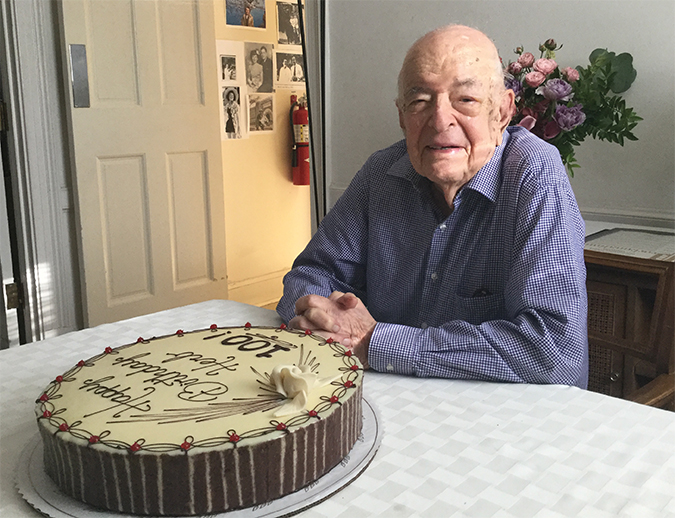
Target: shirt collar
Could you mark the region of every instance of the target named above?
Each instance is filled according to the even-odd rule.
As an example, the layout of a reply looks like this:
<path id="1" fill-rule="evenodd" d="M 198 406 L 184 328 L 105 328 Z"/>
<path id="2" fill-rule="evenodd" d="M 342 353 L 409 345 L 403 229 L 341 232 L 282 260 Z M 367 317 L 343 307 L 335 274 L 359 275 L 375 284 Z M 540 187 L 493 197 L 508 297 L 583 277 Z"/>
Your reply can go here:
<path id="1" fill-rule="evenodd" d="M 510 135 L 508 131 L 504 131 L 501 145 L 497 146 L 492 157 L 464 187 L 475 191 L 481 194 L 494 203 L 497 199 L 501 183 L 501 174 L 502 158 L 504 150 L 510 139 Z"/>
<path id="2" fill-rule="evenodd" d="M 503 152 L 510 139 L 510 135 L 508 131 L 504 131 L 502 142 L 496 149 L 492 157 L 460 191 L 460 193 L 466 189 L 471 189 L 481 194 L 493 202 L 495 202 L 499 192 L 501 181 L 501 167 Z M 416 189 L 420 191 L 421 185 L 426 181 L 426 178 L 417 173 L 411 163 L 407 151 L 389 169 L 388 174 L 405 179 L 411 182 Z M 397 144 L 405 146 L 405 139 Z"/>

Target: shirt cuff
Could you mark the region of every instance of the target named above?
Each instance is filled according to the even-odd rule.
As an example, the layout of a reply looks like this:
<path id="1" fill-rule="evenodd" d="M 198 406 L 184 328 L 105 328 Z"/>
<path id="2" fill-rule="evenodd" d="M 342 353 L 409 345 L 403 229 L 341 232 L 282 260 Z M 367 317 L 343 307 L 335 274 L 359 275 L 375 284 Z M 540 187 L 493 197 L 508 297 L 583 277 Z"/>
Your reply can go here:
<path id="1" fill-rule="evenodd" d="M 418 335 L 423 330 L 412 327 L 397 324 L 377 323 L 370 340 L 368 352 L 368 362 L 371 368 L 377 371 L 410 375 L 415 375 L 419 352 L 417 343 Z"/>

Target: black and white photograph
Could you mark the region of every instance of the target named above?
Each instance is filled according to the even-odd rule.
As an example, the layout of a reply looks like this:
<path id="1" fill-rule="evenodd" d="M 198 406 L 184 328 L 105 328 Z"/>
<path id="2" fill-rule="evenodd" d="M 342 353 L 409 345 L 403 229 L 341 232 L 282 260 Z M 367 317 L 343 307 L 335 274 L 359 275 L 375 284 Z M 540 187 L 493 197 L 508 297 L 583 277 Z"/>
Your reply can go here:
<path id="1" fill-rule="evenodd" d="M 273 95 L 253 94 L 249 94 L 249 129 L 251 133 L 258 132 L 268 132 L 273 131 L 274 127 L 273 122 Z"/>
<path id="2" fill-rule="evenodd" d="M 275 69 L 273 62 L 273 57 L 274 45 L 266 43 L 258 43 L 246 42 L 244 47 L 245 51 L 246 71 L 246 81 L 249 93 L 272 93 L 273 89 Z"/>
<path id="3" fill-rule="evenodd" d="M 236 82 L 237 78 L 236 56 L 232 55 L 221 55 L 221 77 L 222 81 L 227 82 Z"/>
<path id="4" fill-rule="evenodd" d="M 258 28 L 266 29 L 266 19 L 265 0 L 225 0 L 226 10 L 226 21 L 227 25 Z"/>
<path id="5" fill-rule="evenodd" d="M 278 36 L 278 43 L 282 45 L 301 45 L 301 37 L 299 20 L 298 7 L 297 3 L 284 2 L 278 1 L 277 6 Z"/>
<path id="6" fill-rule="evenodd" d="M 277 51 L 276 56 L 277 73 L 276 74 L 276 84 L 280 87 L 305 87 L 305 76 L 303 66 L 303 58 L 302 53 L 282 52 Z"/>
<path id="7" fill-rule="evenodd" d="M 241 123 L 241 102 L 240 87 L 225 87 L 222 91 L 224 117 L 225 125 L 225 133 L 228 139 L 238 139 L 242 138 Z"/>

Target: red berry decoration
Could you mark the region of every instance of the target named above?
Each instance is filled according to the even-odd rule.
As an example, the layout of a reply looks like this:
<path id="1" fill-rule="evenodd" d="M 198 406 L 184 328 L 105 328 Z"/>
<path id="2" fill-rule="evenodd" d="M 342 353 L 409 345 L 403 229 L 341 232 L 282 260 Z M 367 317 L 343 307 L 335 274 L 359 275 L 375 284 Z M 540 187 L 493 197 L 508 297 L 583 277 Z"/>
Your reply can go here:
<path id="1" fill-rule="evenodd" d="M 210 330 L 215 331 L 219 328 L 218 327 L 216 324 L 212 324 L 210 327 Z"/>
<path id="2" fill-rule="evenodd" d="M 98 442 L 99 442 L 100 438 L 99 436 L 93 435 L 89 438 L 89 442 L 90 444 L 94 444 Z"/>
<path id="3" fill-rule="evenodd" d="M 306 329 L 305 331 L 305 335 L 312 335 L 312 331 L 310 329 Z"/>
<path id="4" fill-rule="evenodd" d="M 39 399 L 44 402 L 48 401 L 49 400 L 49 396 L 45 393 L 43 393 L 40 397 Z"/>
<path id="5" fill-rule="evenodd" d="M 60 375 L 56 377 L 55 380 L 57 383 L 61 383 L 63 380 L 63 376 L 60 376 Z"/>
<path id="6" fill-rule="evenodd" d="M 250 329 L 251 327 L 251 323 L 249 322 L 247 322 L 244 327 L 247 329 Z"/>
<path id="7" fill-rule="evenodd" d="M 352 354 L 352 350 L 348 349 L 349 350 L 346 350 L 344 354 L 346 355 L 344 356 L 351 357 L 353 353 Z"/>
<path id="8" fill-rule="evenodd" d="M 69 429 L 68 425 L 64 422 L 59 426 L 59 430 L 64 432 L 69 430 Z"/>
<path id="9" fill-rule="evenodd" d="M 141 448 L 141 446 L 137 443 L 139 442 L 135 442 L 132 446 L 131 444 L 130 450 L 133 452 L 136 452 L 140 450 Z"/>
<path id="10" fill-rule="evenodd" d="M 235 443 L 239 441 L 240 439 L 240 438 L 236 433 L 232 433 L 231 435 L 230 433 L 229 440 L 230 442 Z"/>
<path id="11" fill-rule="evenodd" d="M 52 414 L 49 410 L 45 410 L 43 413 L 43 417 L 48 418 L 52 416 Z"/>
<path id="12" fill-rule="evenodd" d="M 344 383 L 344 385 L 346 388 L 350 388 L 354 385 L 353 382 L 354 381 L 348 380 Z"/>
<path id="13" fill-rule="evenodd" d="M 310 411 L 309 412 L 309 416 L 312 417 L 316 417 L 318 415 L 316 410 L 312 410 Z"/>
<path id="14" fill-rule="evenodd" d="M 284 430 L 286 429 L 286 425 L 283 423 L 278 423 L 277 427 L 276 425 L 276 430 Z"/>
<path id="15" fill-rule="evenodd" d="M 331 338 L 333 337 L 329 337 L 326 341 L 326 343 L 331 344 L 335 341 Z"/>
<path id="16" fill-rule="evenodd" d="M 332 397 L 331 395 L 330 402 L 332 403 L 336 403 L 338 401 L 338 397 L 334 395 Z"/>
<path id="17" fill-rule="evenodd" d="M 80 360 L 77 364 L 78 367 L 82 367 L 86 365 L 85 364 L 84 360 Z"/>
<path id="18" fill-rule="evenodd" d="M 358 365 L 354 364 L 349 368 L 354 371 L 358 370 Z"/>
<path id="19" fill-rule="evenodd" d="M 112 348 L 108 346 L 109 347 L 106 347 L 104 351 L 106 354 L 110 354 L 112 352 Z"/>
<path id="20" fill-rule="evenodd" d="M 287 325 L 283 323 L 280 325 L 280 329 L 283 330 L 287 329 Z"/>
<path id="21" fill-rule="evenodd" d="M 181 336 L 185 335 L 184 334 L 184 331 L 182 329 L 178 329 L 180 330 L 177 330 L 176 335 Z"/>
<path id="22" fill-rule="evenodd" d="M 187 441 L 186 441 L 181 444 L 181 449 L 183 449 L 185 451 L 189 450 L 192 445 Z"/>
<path id="23" fill-rule="evenodd" d="M 137 343 L 140 343 L 144 341 L 145 340 L 141 337 L 140 336 L 137 340 Z"/>

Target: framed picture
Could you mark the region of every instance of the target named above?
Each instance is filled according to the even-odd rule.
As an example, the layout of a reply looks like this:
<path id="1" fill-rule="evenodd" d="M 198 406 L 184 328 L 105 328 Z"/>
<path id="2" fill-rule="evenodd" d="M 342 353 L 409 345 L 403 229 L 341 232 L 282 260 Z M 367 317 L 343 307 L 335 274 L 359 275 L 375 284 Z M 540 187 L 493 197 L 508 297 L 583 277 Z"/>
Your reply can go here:
<path id="1" fill-rule="evenodd" d="M 296 52 L 290 52 L 276 51 L 276 83 L 278 87 L 294 88 L 305 87 L 305 77 L 303 65 L 303 58 L 302 53 Z"/>
<path id="2" fill-rule="evenodd" d="M 273 94 L 249 94 L 249 129 L 250 133 L 271 132 L 274 128 Z"/>
<path id="3" fill-rule="evenodd" d="M 302 45 L 299 20 L 298 7 L 297 3 L 277 1 L 277 25 L 278 43 L 282 45 Z"/>
<path id="4" fill-rule="evenodd" d="M 222 89 L 224 124 L 224 130 L 225 134 L 228 139 L 242 139 L 242 124 L 243 120 L 241 106 L 241 93 L 239 87 L 230 86 Z"/>
<path id="5" fill-rule="evenodd" d="M 250 28 L 266 28 L 266 17 L 265 0 L 225 0 L 226 18 L 227 25 L 240 26 Z"/>
<path id="6" fill-rule="evenodd" d="M 273 92 L 275 69 L 273 62 L 273 56 L 274 44 L 262 43 L 245 42 L 244 47 L 244 55 L 246 63 L 246 81 L 249 93 L 269 93 Z"/>
<path id="7" fill-rule="evenodd" d="M 237 74 L 236 55 L 220 55 L 221 67 L 221 80 L 226 83 L 237 83 Z"/>

